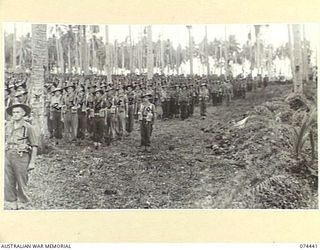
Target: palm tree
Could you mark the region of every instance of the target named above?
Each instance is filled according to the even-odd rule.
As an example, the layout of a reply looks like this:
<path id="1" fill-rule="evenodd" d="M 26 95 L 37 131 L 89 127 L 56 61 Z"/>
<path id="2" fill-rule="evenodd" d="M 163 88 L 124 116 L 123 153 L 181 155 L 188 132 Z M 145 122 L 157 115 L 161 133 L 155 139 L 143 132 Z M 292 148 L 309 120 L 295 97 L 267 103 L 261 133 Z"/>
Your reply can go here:
<path id="1" fill-rule="evenodd" d="M 40 135 L 39 150 L 43 149 L 43 145 L 46 125 L 44 100 L 44 67 L 47 61 L 47 25 L 43 24 L 32 24 L 32 62 L 31 81 L 30 85 L 31 89 L 29 89 L 31 96 L 30 100 L 30 104 L 32 109 L 32 121 L 33 125 L 36 129 Z"/>

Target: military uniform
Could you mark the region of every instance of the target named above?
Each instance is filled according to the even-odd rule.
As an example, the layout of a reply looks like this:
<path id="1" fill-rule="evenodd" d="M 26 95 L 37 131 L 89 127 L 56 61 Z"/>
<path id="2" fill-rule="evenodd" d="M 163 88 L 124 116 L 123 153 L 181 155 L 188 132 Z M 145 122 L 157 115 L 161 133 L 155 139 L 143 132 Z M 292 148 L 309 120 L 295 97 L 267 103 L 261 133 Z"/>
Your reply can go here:
<path id="1" fill-rule="evenodd" d="M 38 136 L 31 124 L 21 119 L 20 123 L 13 120 L 6 123 L 5 140 L 5 186 L 4 188 L 5 202 L 10 203 L 10 206 L 18 201 L 26 204 L 30 199 L 27 193 L 28 169 L 31 160 L 33 161 L 36 154 L 35 148 L 38 146 Z M 7 112 L 12 116 L 12 108 L 21 106 L 21 104 L 16 104 L 7 109 Z M 27 111 L 24 107 L 25 114 L 27 116 L 30 112 L 29 106 Z"/>
<path id="2" fill-rule="evenodd" d="M 144 146 L 147 151 L 149 151 L 150 150 L 151 140 L 150 140 L 152 132 L 152 128 L 154 123 L 155 117 L 155 105 L 148 101 L 146 102 L 142 102 L 140 106 L 138 114 L 139 116 L 140 125 L 141 141 L 141 146 Z M 143 96 L 145 97 L 149 97 L 153 96 L 149 93 L 148 93 Z"/>
<path id="3" fill-rule="evenodd" d="M 180 111 L 181 119 L 182 120 L 183 120 L 187 118 L 188 116 L 188 94 L 187 89 L 184 88 L 184 89 L 180 91 L 179 96 L 179 104 L 181 112 Z"/>
<path id="4" fill-rule="evenodd" d="M 62 138 L 62 128 L 63 124 L 61 118 L 62 100 L 61 90 L 60 88 L 56 88 L 53 92 L 54 96 L 51 97 L 50 104 L 50 115 L 52 122 L 52 124 L 53 134 L 55 138 L 60 139 Z M 54 94 L 57 92 L 61 93 L 58 95 Z"/>
<path id="5" fill-rule="evenodd" d="M 86 132 L 87 128 L 87 104 L 86 97 L 84 91 L 78 94 L 76 101 L 78 105 L 78 111 L 77 109 L 78 115 L 78 125 L 77 138 L 84 139 L 85 137 Z"/>
<path id="6" fill-rule="evenodd" d="M 118 96 L 115 97 L 116 105 L 117 109 L 116 107 L 116 131 L 120 139 L 124 136 L 126 129 L 126 117 L 128 116 L 127 111 L 128 113 L 128 104 L 126 95 L 123 93 L 119 93 Z"/>
<path id="7" fill-rule="evenodd" d="M 106 100 L 106 118 L 105 122 L 106 126 L 105 133 L 105 138 L 108 144 L 112 143 L 111 142 L 115 137 L 115 130 L 116 122 L 115 124 L 116 114 L 116 109 L 115 100 L 111 93 L 108 93 L 105 102 Z"/>
<path id="8" fill-rule="evenodd" d="M 95 146 L 98 147 L 100 146 L 104 138 L 105 118 L 105 112 L 106 104 L 102 97 L 103 93 L 101 89 L 100 91 L 99 89 L 94 92 L 96 93 L 98 92 L 102 95 L 100 96 L 96 96 L 93 107 L 94 112 L 93 127 L 93 141 L 95 142 Z"/>
<path id="9" fill-rule="evenodd" d="M 230 82 L 225 82 L 224 85 L 224 96 L 226 101 L 226 105 L 229 106 L 232 98 L 233 96 L 233 87 Z"/>
<path id="10" fill-rule="evenodd" d="M 201 86 L 201 88 L 199 94 L 200 109 L 200 113 L 201 117 L 205 117 L 206 115 L 206 103 L 209 98 L 209 92 L 207 88 L 206 89 L 206 85 L 204 82 Z"/>
<path id="11" fill-rule="evenodd" d="M 72 139 L 70 140 L 75 140 L 77 138 L 78 126 L 78 107 L 76 101 L 76 96 L 75 94 L 71 92 L 72 93 L 67 93 L 63 100 L 63 112 L 64 128 L 66 135 L 66 137 L 70 137 Z M 76 89 L 72 86 L 74 91 Z M 70 86 L 66 87 L 69 88 Z"/>
<path id="12" fill-rule="evenodd" d="M 136 101 L 136 96 L 134 91 L 133 90 L 127 93 L 128 107 L 128 116 L 126 129 L 128 133 L 131 133 L 133 131 L 134 121 L 134 116 Z"/>

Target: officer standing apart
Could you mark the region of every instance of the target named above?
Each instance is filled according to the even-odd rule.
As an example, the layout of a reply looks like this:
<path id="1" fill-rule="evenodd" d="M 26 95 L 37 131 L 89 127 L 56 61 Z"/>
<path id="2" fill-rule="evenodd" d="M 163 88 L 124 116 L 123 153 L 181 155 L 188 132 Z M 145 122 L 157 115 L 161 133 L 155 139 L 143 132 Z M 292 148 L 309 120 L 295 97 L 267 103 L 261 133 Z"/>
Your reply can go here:
<path id="1" fill-rule="evenodd" d="M 152 130 L 155 119 L 155 105 L 150 102 L 149 98 L 151 98 L 153 94 L 149 93 L 147 93 L 143 95 L 143 101 L 140 106 L 138 113 L 138 117 L 140 122 L 141 142 L 141 147 L 145 147 L 145 151 L 150 152 L 151 152 L 150 145 L 151 147 L 151 142 L 150 137 L 151 139 Z"/>
<path id="2" fill-rule="evenodd" d="M 200 109 L 200 113 L 201 119 L 205 119 L 206 117 L 206 102 L 208 101 L 209 97 L 209 91 L 208 91 L 206 82 L 203 82 L 201 85 L 200 94 L 199 92 Z"/>
<path id="3" fill-rule="evenodd" d="M 4 189 L 5 195 L 5 206 L 9 209 L 23 209 L 30 200 L 27 191 L 28 171 L 34 169 L 34 166 L 37 153 L 38 141 L 38 136 L 35 130 L 30 123 L 26 122 L 24 118 L 30 114 L 31 110 L 29 106 L 25 104 L 17 103 L 6 109 L 7 114 L 11 116 L 11 120 L 6 124 L 5 143 L 5 185 Z"/>

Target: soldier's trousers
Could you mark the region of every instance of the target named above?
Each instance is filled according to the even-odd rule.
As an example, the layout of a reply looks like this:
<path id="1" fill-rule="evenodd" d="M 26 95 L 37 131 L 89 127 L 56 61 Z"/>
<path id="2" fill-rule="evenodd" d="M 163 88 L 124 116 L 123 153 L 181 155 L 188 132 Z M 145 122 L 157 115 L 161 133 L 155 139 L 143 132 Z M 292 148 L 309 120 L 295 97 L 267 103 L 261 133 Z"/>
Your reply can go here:
<path id="1" fill-rule="evenodd" d="M 22 202 L 27 202 L 30 200 L 27 194 L 27 187 L 28 175 L 27 171 L 28 165 L 30 161 L 30 155 L 25 152 L 20 156 L 17 151 L 13 150 L 7 150 L 5 153 L 5 185 L 4 189 L 5 201 L 9 202 L 13 202 L 18 200 Z"/>
<path id="2" fill-rule="evenodd" d="M 107 121 L 106 125 L 105 134 L 106 140 L 110 141 L 109 142 L 115 138 L 115 114 L 113 114 L 109 112 L 107 112 Z"/>
<path id="3" fill-rule="evenodd" d="M 95 116 L 93 120 L 93 128 L 92 126 L 93 134 L 93 141 L 96 142 L 103 142 L 104 134 L 105 122 L 105 118 L 101 117 Z"/>
<path id="4" fill-rule="evenodd" d="M 128 108 L 128 115 L 127 124 L 126 128 L 128 133 L 129 133 L 133 131 L 134 121 L 134 105 L 129 105 Z"/>
<path id="5" fill-rule="evenodd" d="M 54 136 L 55 138 L 60 139 L 62 138 L 62 128 L 63 124 L 61 120 L 61 111 L 52 111 L 52 125 Z"/>
<path id="6" fill-rule="evenodd" d="M 66 135 L 70 135 L 71 139 L 75 139 L 77 138 L 78 124 L 78 114 L 76 113 L 71 113 L 71 111 L 67 111 L 65 114 L 64 122 L 64 126 Z"/>
<path id="7" fill-rule="evenodd" d="M 200 103 L 200 115 L 202 116 L 206 116 L 206 104 L 205 100 L 201 100 Z"/>
<path id="8" fill-rule="evenodd" d="M 142 120 L 141 122 L 140 120 L 140 124 L 141 140 L 141 145 L 144 146 L 150 146 L 151 142 L 150 137 L 151 139 L 152 129 L 152 123 L 150 121 Z"/>
<path id="9" fill-rule="evenodd" d="M 119 136 L 123 136 L 125 134 L 125 130 L 126 122 L 125 112 L 118 112 L 117 117 L 117 124 L 116 131 Z"/>
<path id="10" fill-rule="evenodd" d="M 77 137 L 81 139 L 84 139 L 85 137 L 85 133 L 87 129 L 87 114 L 88 113 L 80 111 L 82 112 L 78 112 L 78 130 Z"/>

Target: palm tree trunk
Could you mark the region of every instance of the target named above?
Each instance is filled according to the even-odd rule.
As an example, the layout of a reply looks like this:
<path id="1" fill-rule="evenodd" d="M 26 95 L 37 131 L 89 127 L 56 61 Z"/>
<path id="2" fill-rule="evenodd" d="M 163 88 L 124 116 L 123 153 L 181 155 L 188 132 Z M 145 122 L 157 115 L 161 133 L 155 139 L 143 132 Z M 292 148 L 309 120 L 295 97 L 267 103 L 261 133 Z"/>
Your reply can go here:
<path id="1" fill-rule="evenodd" d="M 119 73 L 118 72 L 118 47 L 117 42 L 115 39 L 114 46 L 114 64 L 115 74 Z"/>
<path id="2" fill-rule="evenodd" d="M 13 47 L 12 62 L 12 67 L 14 73 L 16 70 L 16 25 L 14 24 L 13 42 Z"/>
<path id="3" fill-rule="evenodd" d="M 82 41 L 82 47 L 83 55 L 82 53 L 83 70 L 85 75 L 88 75 L 89 73 L 89 64 L 88 59 L 89 61 L 88 53 L 88 49 L 86 37 L 86 25 L 83 25 L 82 28 L 83 32 Z"/>
<path id="4" fill-rule="evenodd" d="M 294 64 L 295 73 L 294 84 L 294 92 L 297 92 L 302 93 L 303 91 L 303 85 L 302 81 L 303 71 L 302 57 L 301 40 L 301 28 L 299 24 L 295 24 L 292 26 L 293 30 L 294 50 L 294 56 L 293 54 Z"/>
<path id="5" fill-rule="evenodd" d="M 59 38 L 58 42 L 59 46 L 59 50 L 60 64 L 60 68 L 62 73 L 65 73 L 65 68 L 63 54 L 63 49 L 61 41 L 61 38 Z"/>
<path id="6" fill-rule="evenodd" d="M 207 30 L 207 26 L 205 26 L 205 56 L 206 64 L 207 72 L 207 76 L 209 76 L 210 72 L 209 58 L 208 53 L 208 43 Z"/>
<path id="7" fill-rule="evenodd" d="M 153 75 L 153 56 L 152 35 L 152 29 L 150 24 L 148 27 L 147 25 L 147 39 L 148 43 L 147 50 L 147 70 L 148 74 L 147 75 L 148 79 L 152 79 Z"/>
<path id="8" fill-rule="evenodd" d="M 110 66 L 111 62 L 110 58 L 111 54 L 110 52 L 109 37 L 109 32 L 107 24 L 105 27 L 105 38 L 106 42 L 105 46 L 106 54 L 106 59 L 105 63 L 106 67 L 105 67 L 107 75 L 107 79 L 108 83 L 112 83 L 111 74 L 111 68 Z"/>
<path id="9" fill-rule="evenodd" d="M 47 30 L 47 26 L 43 24 L 32 24 L 32 65 L 30 90 L 32 98 L 31 98 L 30 103 L 32 110 L 32 117 L 33 125 L 40 136 L 40 141 L 39 145 L 40 153 L 43 148 L 44 144 L 44 135 L 47 133 L 46 126 L 44 98 L 44 70 L 43 66 L 46 64 L 47 46 L 47 36 L 46 34 Z M 33 98 L 35 96 L 39 96 L 39 98 Z"/>
<path id="10" fill-rule="evenodd" d="M 79 65 L 79 55 L 78 40 L 78 35 L 80 34 L 76 33 L 75 34 L 75 49 L 74 53 L 75 61 L 75 65 L 76 73 L 78 73 Z"/>
<path id="11" fill-rule="evenodd" d="M 293 54 L 293 49 L 291 35 L 291 31 L 290 24 L 287 25 L 288 31 L 288 37 L 289 51 L 290 61 L 292 76 L 294 82 L 295 80 L 294 63 Z"/>
<path id="12" fill-rule="evenodd" d="M 72 70 L 71 63 L 71 51 L 70 44 L 68 41 L 68 73 L 70 74 Z"/>
<path id="13" fill-rule="evenodd" d="M 193 44 L 191 34 L 191 30 L 192 26 L 190 25 L 187 26 L 189 38 L 189 52 L 190 68 L 190 75 L 193 75 Z"/>

